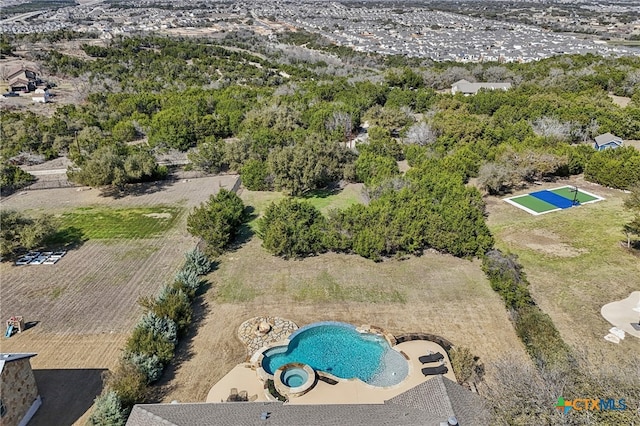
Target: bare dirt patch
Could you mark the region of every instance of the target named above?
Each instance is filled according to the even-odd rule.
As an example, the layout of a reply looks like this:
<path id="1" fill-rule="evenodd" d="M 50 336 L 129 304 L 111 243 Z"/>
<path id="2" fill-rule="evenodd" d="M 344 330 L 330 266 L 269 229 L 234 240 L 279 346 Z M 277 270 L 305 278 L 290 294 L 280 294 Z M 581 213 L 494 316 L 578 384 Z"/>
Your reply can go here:
<path id="1" fill-rule="evenodd" d="M 560 237 L 556 234 L 550 231 L 543 229 L 534 229 L 528 232 L 516 232 L 503 234 L 503 239 L 508 242 L 526 247 L 546 255 L 561 257 L 574 257 L 586 252 L 586 249 L 578 249 L 567 244 L 561 241 Z"/>
<path id="2" fill-rule="evenodd" d="M 612 94 L 608 94 L 613 103 L 618 106 L 622 108 L 624 108 L 631 102 L 631 98 L 627 97 L 617 96 Z"/>
<path id="3" fill-rule="evenodd" d="M 157 219 L 169 219 L 173 216 L 169 213 L 148 213 L 150 214 L 146 214 L 143 216 L 151 217 Z"/>
<path id="4" fill-rule="evenodd" d="M 637 149 L 640 150 L 640 140 L 625 140 L 624 143 L 625 146 L 632 146 Z"/>

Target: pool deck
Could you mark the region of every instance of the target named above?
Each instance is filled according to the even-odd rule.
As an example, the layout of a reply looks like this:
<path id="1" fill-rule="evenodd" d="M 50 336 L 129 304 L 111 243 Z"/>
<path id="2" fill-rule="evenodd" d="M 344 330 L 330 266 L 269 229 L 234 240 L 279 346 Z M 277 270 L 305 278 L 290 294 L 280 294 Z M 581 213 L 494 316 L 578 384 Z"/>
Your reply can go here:
<path id="1" fill-rule="evenodd" d="M 640 311 L 634 311 L 634 309 L 640 309 L 640 291 L 634 291 L 627 298 L 604 305 L 601 309 L 601 314 L 608 322 L 624 331 L 629 335 L 640 338 L 640 327 L 637 325 L 640 320 Z"/>
<path id="2" fill-rule="evenodd" d="M 415 340 L 401 343 L 392 348 L 403 353 L 408 357 L 409 369 L 407 378 L 399 384 L 389 387 L 375 387 L 358 380 L 340 380 L 337 384 L 332 385 L 322 381 L 318 381 L 314 388 L 304 395 L 292 399 L 287 403 L 308 405 L 315 404 L 379 404 L 436 376 L 425 377 L 421 371 L 422 367 L 439 365 L 440 363 L 422 365 L 417 358 L 430 352 L 440 352 L 445 356 L 444 363 L 449 370 L 444 376 L 451 380 L 456 381 L 450 361 L 445 350 L 439 345 L 431 341 Z M 217 402 L 226 401 L 233 387 L 239 391 L 246 391 L 249 396 L 257 395 L 256 401 L 269 401 L 266 395 L 263 382 L 259 379 L 256 372 L 248 362 L 236 366 L 209 390 L 206 402 Z"/>

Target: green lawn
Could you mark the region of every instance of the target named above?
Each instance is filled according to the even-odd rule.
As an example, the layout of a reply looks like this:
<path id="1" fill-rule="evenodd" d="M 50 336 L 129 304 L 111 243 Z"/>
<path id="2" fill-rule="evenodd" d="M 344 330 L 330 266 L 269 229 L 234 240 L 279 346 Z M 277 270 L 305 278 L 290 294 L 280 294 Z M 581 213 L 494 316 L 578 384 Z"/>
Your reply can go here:
<path id="1" fill-rule="evenodd" d="M 511 202 L 516 203 L 536 212 L 537 213 L 542 213 L 558 209 L 558 207 L 554 205 L 539 199 L 530 195 L 525 195 L 513 198 L 509 198 Z"/>
<path id="2" fill-rule="evenodd" d="M 493 204 L 489 212 L 488 224 L 495 238 L 498 248 L 517 254 L 531 284 L 530 290 L 536 301 L 546 313 L 550 315 L 565 340 L 595 356 L 601 351 L 612 359 L 627 358 L 640 349 L 640 339 L 628 338 L 620 345 L 603 345 L 603 337 L 611 326 L 601 316 L 600 309 L 605 304 L 625 298 L 633 291 L 638 290 L 640 263 L 638 255 L 625 249 L 622 228 L 633 216 L 621 207 L 625 196 L 622 192 L 607 195 L 607 200 L 571 209 L 570 214 L 527 216 L 513 214 L 512 207 L 501 203 Z"/>
<path id="3" fill-rule="evenodd" d="M 351 185 L 347 185 L 344 189 L 339 191 L 323 190 L 315 191 L 300 198 L 310 203 L 320 210 L 321 212 L 326 213 L 332 209 L 344 209 L 349 207 L 354 204 L 362 203 L 361 190 L 359 186 Z"/>
<path id="4" fill-rule="evenodd" d="M 107 240 L 108 239 L 131 239 L 156 237 L 170 229 L 175 223 L 183 209 L 175 207 L 152 207 L 113 209 L 102 207 L 86 207 L 73 210 L 60 216 L 60 231 L 53 237 L 54 242 L 63 243 L 70 238 Z"/>
<path id="5" fill-rule="evenodd" d="M 310 203 L 320 210 L 323 214 L 327 214 L 330 209 L 344 209 L 354 204 L 363 202 L 361 194 L 361 185 L 350 184 L 343 189 L 338 191 L 322 190 L 315 191 L 299 198 Z M 286 196 L 280 192 L 258 191 L 251 191 L 244 189 L 240 194 L 243 201 L 251 210 L 251 218 L 248 224 L 251 229 L 255 232 L 256 222 L 257 218 L 261 215 L 272 202 L 278 201 Z"/>

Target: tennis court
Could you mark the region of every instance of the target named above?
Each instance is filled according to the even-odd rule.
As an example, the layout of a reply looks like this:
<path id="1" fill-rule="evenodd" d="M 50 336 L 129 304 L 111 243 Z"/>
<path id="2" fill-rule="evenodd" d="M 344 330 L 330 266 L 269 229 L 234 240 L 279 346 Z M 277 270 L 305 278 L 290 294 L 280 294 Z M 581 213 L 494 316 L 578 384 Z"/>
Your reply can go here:
<path id="1" fill-rule="evenodd" d="M 506 198 L 505 201 L 533 215 L 539 215 L 599 201 L 605 199 L 603 198 L 573 186 L 564 186 L 554 189 L 537 191 L 522 195 Z"/>

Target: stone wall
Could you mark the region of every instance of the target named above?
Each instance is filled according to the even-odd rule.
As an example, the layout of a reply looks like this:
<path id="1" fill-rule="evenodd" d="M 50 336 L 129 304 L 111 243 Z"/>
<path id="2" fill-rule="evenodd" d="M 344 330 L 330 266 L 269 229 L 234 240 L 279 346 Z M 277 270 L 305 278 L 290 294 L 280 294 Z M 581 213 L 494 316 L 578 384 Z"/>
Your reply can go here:
<path id="1" fill-rule="evenodd" d="M 38 396 L 38 391 L 34 375 L 28 358 L 5 363 L 0 379 L 0 398 L 6 410 L 5 414 L 0 420 L 0 426 L 14 426 L 18 425 Z"/>

